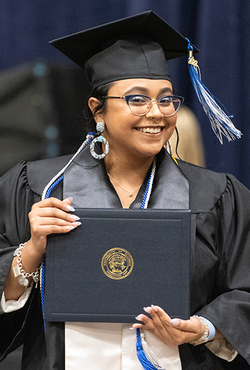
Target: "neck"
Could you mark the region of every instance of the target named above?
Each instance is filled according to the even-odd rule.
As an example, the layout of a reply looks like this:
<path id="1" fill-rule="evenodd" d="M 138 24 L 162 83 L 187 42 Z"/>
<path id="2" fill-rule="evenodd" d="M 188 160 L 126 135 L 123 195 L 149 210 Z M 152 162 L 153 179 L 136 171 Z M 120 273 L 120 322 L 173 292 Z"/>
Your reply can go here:
<path id="1" fill-rule="evenodd" d="M 116 158 L 112 160 L 112 156 L 109 156 L 110 152 L 104 160 L 107 172 L 109 176 L 110 181 L 115 189 L 117 193 L 124 208 L 129 208 L 129 206 L 135 199 L 140 187 L 141 186 L 152 163 L 154 158 L 150 158 L 144 159 L 140 161 L 132 161 L 134 160 L 127 161 L 127 159 L 123 160 L 120 158 Z"/>
<path id="2" fill-rule="evenodd" d="M 154 157 L 144 158 L 140 160 L 131 159 L 129 161 L 125 158 L 112 158 L 109 154 L 104 159 L 106 170 L 116 181 L 125 180 L 129 183 L 135 187 L 139 185 L 144 179 L 153 161 Z"/>

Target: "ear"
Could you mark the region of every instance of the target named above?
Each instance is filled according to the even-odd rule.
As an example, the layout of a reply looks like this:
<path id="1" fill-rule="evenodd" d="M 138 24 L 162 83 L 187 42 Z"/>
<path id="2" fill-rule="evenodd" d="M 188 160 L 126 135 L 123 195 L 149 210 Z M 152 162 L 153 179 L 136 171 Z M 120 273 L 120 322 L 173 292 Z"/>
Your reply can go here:
<path id="1" fill-rule="evenodd" d="M 89 108 L 91 111 L 94 117 L 97 116 L 94 113 L 95 109 L 99 103 L 99 100 L 98 99 L 93 97 L 94 96 L 91 96 L 88 101 L 88 104 Z"/>

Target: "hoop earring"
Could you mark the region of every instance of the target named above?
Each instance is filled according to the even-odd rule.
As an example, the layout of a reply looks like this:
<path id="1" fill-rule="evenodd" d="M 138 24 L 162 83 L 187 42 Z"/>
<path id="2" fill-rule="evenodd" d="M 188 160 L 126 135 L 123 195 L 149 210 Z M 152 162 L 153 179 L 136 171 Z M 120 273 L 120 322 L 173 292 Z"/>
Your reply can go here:
<path id="1" fill-rule="evenodd" d="M 99 136 L 92 140 L 90 144 L 90 152 L 91 154 L 94 158 L 99 160 L 102 159 L 108 154 L 109 150 L 109 144 L 108 142 L 101 133 L 104 131 L 104 126 L 103 122 L 99 121 L 101 122 L 97 122 L 96 126 L 96 130 L 99 135 Z M 103 142 L 105 146 L 104 152 L 101 154 L 97 154 L 94 149 L 95 143 L 97 143 L 98 142 Z"/>

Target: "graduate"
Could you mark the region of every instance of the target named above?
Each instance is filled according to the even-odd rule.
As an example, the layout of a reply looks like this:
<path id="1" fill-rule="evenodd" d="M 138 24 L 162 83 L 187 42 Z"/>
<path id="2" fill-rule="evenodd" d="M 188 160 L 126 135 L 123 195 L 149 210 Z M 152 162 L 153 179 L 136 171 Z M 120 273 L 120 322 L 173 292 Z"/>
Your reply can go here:
<path id="1" fill-rule="evenodd" d="M 199 78 L 197 63 L 193 56 L 197 48 L 153 12 L 150 11 L 55 40 L 52 44 L 85 70 L 89 82 L 93 89 L 88 103 L 91 131 L 75 155 L 33 162 L 21 162 L 0 179 L 0 298 L 0 359 L 4 358 L 23 343 L 22 370 L 105 369 L 114 370 L 169 369 L 173 370 L 224 369 L 250 369 L 250 346 L 249 342 L 250 322 L 250 192 L 232 176 L 207 170 L 172 157 L 168 142 L 175 129 L 177 112 L 184 99 L 175 94 L 166 60 L 188 54 L 191 78 L 204 109 L 211 119 L 213 129 L 221 141 L 223 135 L 230 139 L 234 136 L 239 137 L 240 133 L 213 99 Z M 72 230 L 82 227 L 75 208 L 159 209 L 191 209 L 192 233 L 190 291 L 190 319 L 186 320 L 171 316 L 153 302 L 142 310 L 131 324 L 86 322 L 46 322 L 46 334 L 44 328 L 42 303 L 43 299 L 43 275 L 48 235 L 54 234 L 70 234 Z M 143 350 L 136 345 L 137 336 L 144 345 Z M 167 279 L 162 270 L 162 279 Z"/>

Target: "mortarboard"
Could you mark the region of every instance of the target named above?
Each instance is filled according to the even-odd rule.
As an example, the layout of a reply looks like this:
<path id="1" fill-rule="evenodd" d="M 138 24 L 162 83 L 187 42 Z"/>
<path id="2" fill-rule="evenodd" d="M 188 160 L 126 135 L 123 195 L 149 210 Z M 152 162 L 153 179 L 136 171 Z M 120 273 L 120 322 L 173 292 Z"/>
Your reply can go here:
<path id="1" fill-rule="evenodd" d="M 133 78 L 170 79 L 166 61 L 180 56 L 187 55 L 187 40 L 167 23 L 152 11 L 148 11 L 143 13 L 79 32 L 50 42 L 58 49 L 78 65 L 85 70 L 90 85 L 94 88 L 102 84 L 122 79 Z"/>
<path id="2" fill-rule="evenodd" d="M 188 59 L 190 76 L 198 98 L 211 123 L 212 128 L 222 144 L 222 135 L 226 136 L 228 140 L 241 137 L 241 132 L 235 128 L 229 116 L 220 106 L 216 99 L 201 81 L 198 63 L 193 56 L 193 52 L 198 51 L 190 41 L 174 29 L 165 21 L 152 11 L 147 11 L 140 14 L 122 19 L 89 29 L 51 41 L 51 44 L 63 53 L 78 65 L 85 70 L 87 78 L 91 86 L 95 88 L 106 83 L 124 79 L 135 78 L 162 79 L 170 80 L 167 64 L 167 60 L 179 57 L 185 55 L 189 55 Z"/>

